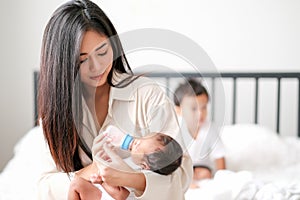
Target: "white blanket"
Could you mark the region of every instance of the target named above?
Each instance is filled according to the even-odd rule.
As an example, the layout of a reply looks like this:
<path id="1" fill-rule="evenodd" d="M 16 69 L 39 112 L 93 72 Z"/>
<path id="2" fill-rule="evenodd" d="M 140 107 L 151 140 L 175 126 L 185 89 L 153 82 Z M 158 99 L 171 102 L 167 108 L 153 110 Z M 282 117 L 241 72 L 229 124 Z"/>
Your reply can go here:
<path id="1" fill-rule="evenodd" d="M 214 179 L 198 182 L 199 189 L 189 189 L 186 195 L 186 200 L 194 200 L 198 199 L 213 200 L 223 199 L 230 200 L 280 200 L 300 200 L 300 141 L 298 138 L 286 137 L 281 137 L 268 129 L 257 125 L 240 125 L 227 126 L 223 128 L 221 137 L 225 146 L 226 152 L 226 162 L 228 170 L 220 171 L 216 173 Z"/>
<path id="2" fill-rule="evenodd" d="M 217 200 L 221 199 L 228 200 L 300 200 L 300 182 L 292 182 L 288 184 L 281 184 L 277 182 L 266 182 L 256 179 L 254 179 L 252 173 L 248 171 L 244 171 L 234 172 L 226 170 L 222 170 L 217 172 L 214 179 L 209 180 L 205 180 L 198 182 L 199 188 L 195 189 L 189 189 L 185 195 L 187 200 L 197 200 L 201 199 L 210 200 Z"/>
<path id="3" fill-rule="evenodd" d="M 233 126 L 227 126 L 223 128 L 222 137 L 226 152 L 226 159 L 228 170 L 217 172 L 214 179 L 202 181 L 199 189 L 190 189 L 186 194 L 186 200 L 202 199 L 207 200 L 213 199 L 215 200 L 248 199 L 255 199 L 259 200 L 278 199 L 283 200 L 287 199 L 294 200 L 300 200 L 299 194 L 300 188 L 300 143 L 299 139 L 293 138 L 284 138 L 280 137 L 275 133 L 265 128 L 255 125 L 237 125 Z M 36 199 L 36 182 L 41 170 L 39 162 L 40 158 L 39 149 L 46 147 L 41 128 L 33 128 L 19 141 L 14 150 L 14 155 L 0 175 L 0 200 L 13 200 Z"/>

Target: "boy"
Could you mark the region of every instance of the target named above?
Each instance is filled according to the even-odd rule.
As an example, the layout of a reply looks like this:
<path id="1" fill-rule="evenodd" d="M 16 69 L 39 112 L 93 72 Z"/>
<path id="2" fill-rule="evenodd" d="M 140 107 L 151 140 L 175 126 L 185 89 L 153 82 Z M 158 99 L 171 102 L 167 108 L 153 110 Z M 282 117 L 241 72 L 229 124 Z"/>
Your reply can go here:
<path id="1" fill-rule="evenodd" d="M 209 95 L 205 87 L 198 81 L 194 79 L 189 79 L 184 83 L 179 85 L 174 94 L 174 102 L 176 107 L 176 111 L 182 124 L 182 132 L 185 144 L 192 159 L 194 168 L 193 180 L 195 182 L 204 179 L 212 178 L 214 171 L 218 170 L 225 169 L 225 154 L 223 145 L 218 136 L 218 132 L 214 130 L 212 124 L 207 119 L 207 107 L 209 99 Z M 197 187 L 194 182 L 191 187 Z"/>
<path id="2" fill-rule="evenodd" d="M 122 138 L 122 134 L 120 137 L 120 130 L 115 127 L 108 127 L 109 131 L 104 133 L 107 141 L 111 144 L 118 148 L 122 146 L 122 150 L 126 150 L 130 152 L 131 157 L 134 164 L 145 170 L 150 170 L 159 174 L 168 175 L 175 171 L 181 164 L 182 156 L 183 152 L 181 146 L 171 137 L 161 133 L 156 133 L 146 137 L 140 138 L 134 138 L 126 134 L 125 141 L 120 143 L 125 143 L 126 148 L 124 148 L 124 145 L 118 145 L 120 138 Z M 93 199 L 92 195 L 98 192 L 102 191 L 102 199 L 111 199 L 111 197 L 118 200 L 122 200 L 128 198 L 129 192 L 125 188 L 121 187 L 116 187 L 108 185 L 104 182 L 102 182 L 101 178 L 97 175 L 91 175 L 91 182 L 95 183 L 99 188 L 94 187 L 90 187 L 89 185 L 85 184 L 86 180 L 79 179 L 72 183 L 68 196 L 68 200 L 87 199 Z M 102 185 L 99 187 L 99 183 Z M 130 138 L 130 140 L 126 139 Z M 105 190 L 104 192 L 103 187 Z"/>

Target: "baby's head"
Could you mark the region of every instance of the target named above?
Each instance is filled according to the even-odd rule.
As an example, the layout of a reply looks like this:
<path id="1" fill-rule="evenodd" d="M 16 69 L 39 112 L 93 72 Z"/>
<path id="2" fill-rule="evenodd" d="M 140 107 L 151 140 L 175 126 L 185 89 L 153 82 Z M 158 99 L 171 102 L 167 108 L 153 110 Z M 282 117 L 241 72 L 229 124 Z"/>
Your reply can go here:
<path id="1" fill-rule="evenodd" d="M 140 165 L 143 169 L 147 169 L 163 175 L 168 175 L 175 171 L 181 164 L 182 156 L 183 152 L 181 147 L 179 143 L 171 137 L 161 133 L 155 133 L 153 135 L 135 140 L 132 145 L 131 150 L 131 155 L 133 160 L 135 164 Z"/>
<path id="2" fill-rule="evenodd" d="M 174 94 L 174 102 L 177 108 L 177 113 L 183 117 L 187 124 L 188 128 L 191 133 L 198 132 L 199 129 L 206 120 L 207 116 L 207 107 L 209 99 L 209 95 L 205 87 L 200 82 L 195 79 L 189 79 L 184 83 L 179 85 Z"/>

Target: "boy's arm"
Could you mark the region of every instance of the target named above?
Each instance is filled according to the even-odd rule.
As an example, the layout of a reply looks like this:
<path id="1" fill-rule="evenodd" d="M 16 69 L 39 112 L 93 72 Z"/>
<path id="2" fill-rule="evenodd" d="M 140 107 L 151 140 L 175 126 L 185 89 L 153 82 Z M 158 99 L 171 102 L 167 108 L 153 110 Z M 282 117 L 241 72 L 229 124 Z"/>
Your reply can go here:
<path id="1" fill-rule="evenodd" d="M 224 159 L 224 157 L 220 157 L 222 158 L 215 159 L 215 164 L 216 170 L 219 170 L 226 169 L 225 157 Z"/>

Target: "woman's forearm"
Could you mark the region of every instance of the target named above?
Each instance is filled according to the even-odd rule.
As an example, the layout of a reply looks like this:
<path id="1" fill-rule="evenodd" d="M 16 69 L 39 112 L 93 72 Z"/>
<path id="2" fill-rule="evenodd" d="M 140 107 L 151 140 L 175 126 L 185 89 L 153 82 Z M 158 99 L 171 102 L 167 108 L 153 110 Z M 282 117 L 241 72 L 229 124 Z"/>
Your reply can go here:
<path id="1" fill-rule="evenodd" d="M 128 172 L 130 173 L 124 173 L 124 177 L 123 178 L 124 182 L 124 186 L 133 188 L 139 191 L 144 191 L 146 187 L 146 178 L 144 174 L 140 172 L 136 173 L 132 173 Z"/>

